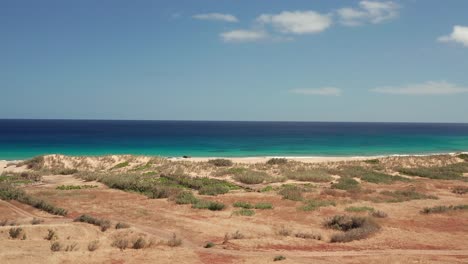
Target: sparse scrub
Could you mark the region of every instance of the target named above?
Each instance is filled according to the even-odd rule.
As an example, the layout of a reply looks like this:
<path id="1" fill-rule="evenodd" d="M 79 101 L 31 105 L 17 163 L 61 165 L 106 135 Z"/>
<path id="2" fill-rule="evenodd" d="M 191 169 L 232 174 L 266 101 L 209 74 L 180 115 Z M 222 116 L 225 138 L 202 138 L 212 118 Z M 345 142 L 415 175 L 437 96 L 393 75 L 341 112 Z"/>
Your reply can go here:
<path id="1" fill-rule="evenodd" d="M 264 203 L 259 203 L 255 204 L 254 208 L 257 209 L 265 210 L 268 209 L 273 209 L 273 205 L 271 203 L 263 202 Z"/>
<path id="2" fill-rule="evenodd" d="M 98 240 L 93 240 L 95 241 L 91 241 L 88 245 L 87 247 L 89 251 L 93 252 L 94 251 L 98 249 L 100 245 L 100 244 Z"/>
<path id="3" fill-rule="evenodd" d="M 434 214 L 443 213 L 451 211 L 457 211 L 468 210 L 468 204 L 464 204 L 466 205 L 458 205 L 440 206 L 430 207 L 426 207 L 422 210 L 421 211 L 422 214 Z"/>
<path id="4" fill-rule="evenodd" d="M 247 169 L 242 167 L 234 167 L 232 168 L 224 169 L 216 171 L 213 175 L 214 176 L 219 177 L 227 175 L 236 175 L 244 173 Z"/>
<path id="5" fill-rule="evenodd" d="M 9 230 L 9 234 L 10 238 L 15 239 L 22 237 L 26 234 L 25 233 L 23 229 L 19 227 L 15 228 L 10 228 Z"/>
<path id="6" fill-rule="evenodd" d="M 123 168 L 129 166 L 129 162 L 125 161 L 127 162 L 123 162 L 116 164 L 113 168 L 112 166 L 111 170 Z"/>
<path id="7" fill-rule="evenodd" d="M 233 212 L 233 215 L 247 216 L 251 216 L 255 215 L 255 211 L 254 210 L 242 208 L 243 209 L 238 210 Z"/>
<path id="8" fill-rule="evenodd" d="M 324 225 L 329 228 L 339 230 L 344 232 L 342 233 L 332 235 L 330 242 L 334 243 L 339 242 L 350 242 L 350 241 L 363 239 L 378 231 L 380 228 L 372 219 L 363 217 L 348 216 L 342 215 L 337 215 L 325 221 Z"/>
<path id="9" fill-rule="evenodd" d="M 129 247 L 130 243 L 128 239 L 120 237 L 118 237 L 112 242 L 111 246 L 115 247 L 121 250 L 122 252 L 125 248 L 126 249 Z"/>
<path id="10" fill-rule="evenodd" d="M 253 208 L 252 204 L 251 204 L 247 202 L 238 201 L 238 202 L 233 203 L 233 207 L 240 207 L 245 209 L 249 209 Z"/>
<path id="11" fill-rule="evenodd" d="M 167 245 L 171 247 L 177 247 L 181 245 L 182 244 L 182 240 L 181 239 L 177 237 L 175 233 L 173 233 L 173 235 L 171 239 L 167 241 Z"/>
<path id="12" fill-rule="evenodd" d="M 295 237 L 305 239 L 309 239 L 322 240 L 322 236 L 320 234 L 308 233 L 303 232 L 299 232 L 295 234 Z"/>
<path id="13" fill-rule="evenodd" d="M 126 223 L 122 222 L 118 222 L 115 226 L 115 229 L 123 229 L 130 228 L 130 225 Z"/>
<path id="14" fill-rule="evenodd" d="M 271 165 L 284 165 L 288 163 L 288 160 L 285 158 L 273 158 L 269 159 L 266 163 L 266 164 Z"/>
<path id="15" fill-rule="evenodd" d="M 215 185 L 210 185 L 204 186 L 199 189 L 199 194 L 204 195 L 208 195 L 215 196 L 219 194 L 223 194 L 228 193 L 230 189 L 227 186 L 219 184 L 213 184 Z"/>
<path id="16" fill-rule="evenodd" d="M 276 232 L 277 235 L 286 236 L 290 236 L 292 234 L 292 230 L 290 228 L 283 225 L 281 226 L 280 226 Z"/>
<path id="17" fill-rule="evenodd" d="M 363 206 L 360 207 L 352 206 L 350 207 L 345 208 L 345 211 L 350 212 L 373 212 L 376 210 L 373 207 Z"/>
<path id="18" fill-rule="evenodd" d="M 370 212 L 370 215 L 373 217 L 380 218 L 384 218 L 388 217 L 388 214 L 383 211 L 377 210 L 375 211 Z"/>
<path id="19" fill-rule="evenodd" d="M 245 184 L 259 184 L 264 182 L 269 176 L 267 173 L 258 171 L 251 170 L 247 170 L 243 172 L 243 173 L 235 175 L 234 178 L 235 180 Z"/>
<path id="20" fill-rule="evenodd" d="M 60 251 L 62 250 L 62 246 L 60 242 L 56 241 L 52 243 L 50 247 L 51 251 L 56 252 Z"/>
<path id="21" fill-rule="evenodd" d="M 331 185 L 332 190 L 333 189 L 337 189 L 349 191 L 358 190 L 360 189 L 360 185 L 359 182 L 351 178 L 347 177 L 341 177 L 338 181 L 338 182 Z"/>
<path id="22" fill-rule="evenodd" d="M 461 195 L 468 193 L 468 187 L 464 186 L 457 186 L 452 189 L 452 193 L 458 194 Z"/>
<path id="23" fill-rule="evenodd" d="M 104 219 L 100 219 L 93 217 L 89 215 L 84 214 L 74 219 L 75 222 L 81 222 L 88 223 L 94 225 L 99 226 L 102 232 L 106 231 L 109 227 L 110 229 L 111 224 L 110 220 Z"/>
<path id="24" fill-rule="evenodd" d="M 460 163 L 457 163 L 439 167 L 430 167 L 408 168 L 400 168 L 397 170 L 401 173 L 412 176 L 416 176 L 433 179 L 448 180 L 464 180 L 463 173 L 468 172 L 468 163 L 464 162 Z"/>
<path id="25" fill-rule="evenodd" d="M 231 160 L 225 159 L 212 159 L 207 162 L 217 167 L 229 167 L 233 165 L 233 162 Z"/>
<path id="26" fill-rule="evenodd" d="M 192 208 L 201 209 L 207 209 L 213 211 L 218 211 L 223 210 L 225 206 L 223 203 L 211 201 L 203 200 L 198 200 L 196 203 L 192 204 Z"/>
<path id="27" fill-rule="evenodd" d="M 147 242 L 144 238 L 140 237 L 133 243 L 133 249 L 141 249 L 147 247 L 148 243 Z"/>
<path id="28" fill-rule="evenodd" d="M 423 193 L 416 192 L 415 190 L 411 189 L 410 190 L 406 190 L 388 191 L 384 191 L 380 192 L 380 194 L 391 197 L 391 199 L 386 199 L 385 202 L 389 202 L 392 203 L 397 202 L 401 202 L 413 200 L 428 199 L 438 199 L 436 196 L 423 194 Z"/>
<path id="29" fill-rule="evenodd" d="M 277 255 L 279 256 L 275 256 L 273 260 L 276 261 L 281 261 L 286 259 L 286 257 L 282 255 Z"/>
<path id="30" fill-rule="evenodd" d="M 468 154 L 464 153 L 457 155 L 457 157 L 464 160 L 464 161 L 468 161 Z"/>
<path id="31" fill-rule="evenodd" d="M 51 229 L 48 229 L 48 233 L 45 238 L 45 239 L 50 241 L 53 240 L 57 240 L 58 238 L 58 237 L 55 231 Z"/>
<path id="32" fill-rule="evenodd" d="M 56 187 L 57 190 L 76 190 L 87 189 L 96 188 L 99 186 L 95 185 L 61 185 Z"/>
<path id="33" fill-rule="evenodd" d="M 26 166 L 27 168 L 32 170 L 36 170 L 36 171 L 41 169 L 44 167 L 45 161 L 43 156 L 37 156 L 25 161 L 21 162 L 17 164 L 17 167 Z"/>
<path id="34" fill-rule="evenodd" d="M 282 171 L 282 174 L 286 176 L 287 178 L 299 181 L 310 182 L 328 182 L 332 180 L 333 179 L 327 172 L 327 171 L 320 169 L 310 169 L 301 168 L 294 170 L 286 169 Z"/>
<path id="35" fill-rule="evenodd" d="M 78 171 L 77 169 L 65 168 L 67 169 L 62 169 L 57 172 L 57 174 L 62 175 L 71 175 L 77 173 Z"/>
<path id="36" fill-rule="evenodd" d="M 191 191 L 182 191 L 184 192 L 180 192 L 175 198 L 176 205 L 177 204 L 194 204 L 198 202 L 198 200 Z"/>
<path id="37" fill-rule="evenodd" d="M 40 219 L 34 217 L 31 221 L 31 224 L 34 225 L 40 224 L 44 222 L 44 220 Z"/>
<path id="38" fill-rule="evenodd" d="M 396 181 L 403 181 L 407 182 L 409 179 L 399 176 L 394 176 L 380 172 L 377 172 L 373 170 L 362 167 L 356 166 L 348 166 L 340 169 L 341 170 L 336 171 L 340 176 L 344 177 L 355 178 L 359 178 L 363 181 L 380 184 L 378 183 L 388 184 L 392 183 Z"/>
<path id="39" fill-rule="evenodd" d="M 296 201 L 300 201 L 303 200 L 303 194 L 302 196 L 303 189 L 298 186 L 294 185 L 283 185 L 281 189 L 278 193 L 285 199 Z"/>
<path id="40" fill-rule="evenodd" d="M 336 206 L 336 204 L 334 201 L 324 200 L 306 200 L 308 201 L 304 201 L 304 205 L 298 208 L 301 210 L 306 211 L 313 211 L 319 208 L 320 207 L 332 206 Z"/>

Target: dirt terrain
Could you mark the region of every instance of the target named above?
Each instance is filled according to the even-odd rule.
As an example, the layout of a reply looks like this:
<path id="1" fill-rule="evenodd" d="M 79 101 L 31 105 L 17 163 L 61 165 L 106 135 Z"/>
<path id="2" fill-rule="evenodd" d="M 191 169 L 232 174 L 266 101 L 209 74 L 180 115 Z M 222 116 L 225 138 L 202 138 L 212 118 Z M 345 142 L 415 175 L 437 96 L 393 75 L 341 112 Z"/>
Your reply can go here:
<path id="1" fill-rule="evenodd" d="M 41 175 L 39 179 L 14 184 L 31 196 L 68 211 L 65 216 L 51 214 L 13 199 L 0 200 L 0 220 L 4 221 L 0 229 L 0 263 L 273 263 L 276 256 L 279 263 L 468 263 L 468 209 L 423 213 L 424 207 L 468 205 L 466 172 L 462 171 L 459 177 L 441 178 L 405 174 L 401 168 L 442 168 L 450 172 L 453 164 L 462 165 L 468 162 L 455 155 L 444 155 L 425 157 L 384 157 L 369 161 L 357 160 L 314 162 L 289 161 L 285 164 L 239 163 L 217 166 L 205 161 L 173 161 L 160 158 L 123 156 L 90 157 L 70 157 L 54 155 L 42 158 L 39 166 L 16 162 L 1 164 L 3 181 L 9 181 L 9 173 L 33 172 Z M 166 174 L 187 177 L 205 177 L 236 185 L 227 192 L 214 195 L 200 194 L 202 189 L 175 186 L 192 193 L 198 198 L 225 204 L 221 210 L 194 209 L 196 204 L 178 204 L 175 195 L 157 199 L 149 197 L 147 192 L 114 185 L 105 177 L 141 177 L 139 184 L 157 181 L 157 187 L 166 186 Z M 332 242 L 334 234 L 343 232 L 323 225 L 326 221 L 336 215 L 356 216 L 367 219 L 379 227 L 376 231 L 348 242 Z M 104 231 L 99 226 L 73 220 L 84 214 L 111 221 L 111 227 Z M 377 173 L 378 178 L 352 177 L 344 176 L 353 165 L 367 169 L 364 173 Z M 243 168 L 257 177 L 266 177 L 258 184 L 243 179 L 228 168 Z M 291 186 L 301 186 L 300 199 L 290 199 L 282 191 Z M 340 178 L 353 178 L 359 188 L 339 189 Z M 237 202 L 253 205 L 260 203 L 271 205 L 271 209 L 242 208 L 233 206 Z M 10 229 L 22 228 L 23 237 L 11 238 Z M 407 196 L 388 198 L 386 192 L 398 193 L 403 190 Z M 115 241 L 128 240 L 129 247 L 119 249 Z M 146 244 L 141 248 L 131 248 L 140 237 Z M 128 223 L 128 228 L 115 229 L 115 223 Z M 302 178 L 291 175 L 302 171 L 311 172 Z M 65 189 L 58 186 L 89 186 L 78 189 Z M 51 250 L 54 242 L 60 243 L 61 250 Z M 94 241 L 99 246 L 91 251 L 90 244 Z M 55 235 L 51 240 L 47 238 L 51 229 Z M 174 234 L 181 244 L 173 245 Z M 313 202 L 321 205 L 304 209 Z M 374 216 L 375 211 L 384 212 L 383 216 Z M 299 234 L 314 234 L 305 238 Z M 325 173 L 320 179 L 315 174 Z"/>

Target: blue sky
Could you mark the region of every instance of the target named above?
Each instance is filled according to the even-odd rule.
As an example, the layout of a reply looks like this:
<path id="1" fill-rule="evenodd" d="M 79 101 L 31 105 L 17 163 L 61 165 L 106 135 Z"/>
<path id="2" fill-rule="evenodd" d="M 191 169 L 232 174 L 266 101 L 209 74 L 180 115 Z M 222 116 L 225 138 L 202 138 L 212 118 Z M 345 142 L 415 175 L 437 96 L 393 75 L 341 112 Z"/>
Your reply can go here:
<path id="1" fill-rule="evenodd" d="M 263 0 L 233 1 L 213 0 L 123 1 L 117 0 L 39 1 L 5 0 L 0 2 L 0 87 L 1 91 L 0 118 L 144 119 L 165 120 L 271 120 L 304 121 L 468 122 L 468 1 L 459 0 L 447 1 L 416 0 L 410 1 L 335 1 Z"/>

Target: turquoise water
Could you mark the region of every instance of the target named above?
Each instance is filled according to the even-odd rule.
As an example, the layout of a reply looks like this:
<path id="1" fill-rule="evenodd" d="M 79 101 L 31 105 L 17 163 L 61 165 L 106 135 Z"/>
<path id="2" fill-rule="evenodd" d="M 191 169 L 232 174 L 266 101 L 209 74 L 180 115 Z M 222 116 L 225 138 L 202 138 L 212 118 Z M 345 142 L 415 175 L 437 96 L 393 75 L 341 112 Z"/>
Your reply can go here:
<path id="1" fill-rule="evenodd" d="M 232 157 L 255 156 L 362 156 L 400 154 L 424 154 L 468 151 L 468 124 L 381 123 L 281 122 L 224 122 L 192 121 L 116 121 L 94 120 L 0 120 L 0 159 L 24 159 L 38 155 L 55 153 L 72 155 L 136 154 L 145 155 L 211 157 L 215 156 Z"/>

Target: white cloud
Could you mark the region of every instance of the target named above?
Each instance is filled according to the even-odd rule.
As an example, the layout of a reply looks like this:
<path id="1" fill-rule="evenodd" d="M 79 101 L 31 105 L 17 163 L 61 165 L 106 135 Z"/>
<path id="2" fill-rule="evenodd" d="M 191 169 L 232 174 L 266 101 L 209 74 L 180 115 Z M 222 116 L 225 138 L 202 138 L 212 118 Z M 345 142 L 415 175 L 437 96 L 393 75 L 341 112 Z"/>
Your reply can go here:
<path id="1" fill-rule="evenodd" d="M 337 12 L 341 23 L 346 26 L 356 26 L 361 25 L 367 23 L 371 23 L 376 24 L 390 20 L 397 17 L 399 14 L 399 5 L 391 1 L 381 2 L 364 0 L 359 2 L 359 8 L 350 8 L 348 7 L 339 9 Z"/>
<path id="2" fill-rule="evenodd" d="M 194 19 L 204 20 L 221 21 L 234 23 L 240 21 L 235 16 L 230 14 L 214 13 L 207 13 L 205 14 L 198 14 L 193 16 Z"/>
<path id="3" fill-rule="evenodd" d="M 310 89 L 294 89 L 289 91 L 296 94 L 308 95 L 312 95 L 331 96 L 340 96 L 341 94 L 341 90 L 337 88 L 333 87 L 322 87 L 324 88 Z"/>
<path id="4" fill-rule="evenodd" d="M 380 87 L 369 90 L 377 93 L 391 94 L 404 95 L 448 95 L 453 94 L 468 93 L 468 88 L 460 86 L 443 81 L 427 81 L 429 82 L 418 84 L 412 84 L 404 86 L 395 87 L 395 86 L 384 87 Z"/>
<path id="5" fill-rule="evenodd" d="M 439 36 L 438 41 L 443 42 L 456 42 L 460 43 L 466 47 L 468 47 L 468 26 L 464 26 L 456 25 L 453 28 L 453 32 L 449 35 L 440 37 Z"/>
<path id="6" fill-rule="evenodd" d="M 304 34 L 317 33 L 325 30 L 332 24 L 332 20 L 329 15 L 325 15 L 318 13 L 314 11 L 284 11 L 280 13 L 275 15 L 269 14 L 262 14 L 257 18 L 257 22 L 264 24 L 270 24 L 277 30 L 283 33 L 300 34 Z"/>
<path id="7" fill-rule="evenodd" d="M 224 32 L 220 34 L 220 36 L 224 42 L 252 42 L 262 40 L 267 38 L 268 34 L 262 31 L 250 30 L 231 30 L 233 31 Z"/>

